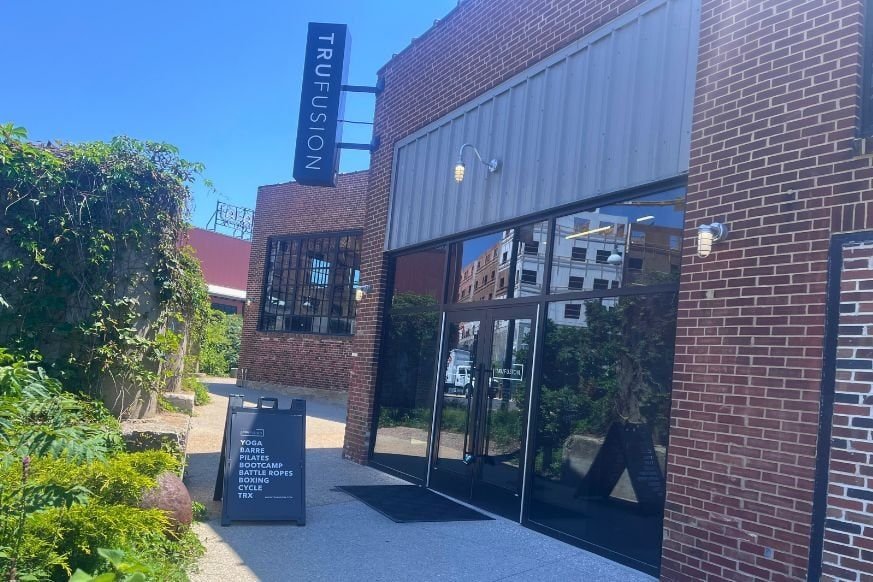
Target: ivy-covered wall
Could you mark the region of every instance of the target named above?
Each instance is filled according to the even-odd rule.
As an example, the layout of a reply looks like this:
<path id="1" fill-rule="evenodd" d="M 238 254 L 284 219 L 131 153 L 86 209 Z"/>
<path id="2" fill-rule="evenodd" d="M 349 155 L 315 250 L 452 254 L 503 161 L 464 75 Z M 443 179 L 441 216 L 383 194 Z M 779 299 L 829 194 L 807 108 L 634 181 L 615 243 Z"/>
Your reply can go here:
<path id="1" fill-rule="evenodd" d="M 141 416 L 154 412 L 157 392 L 179 382 L 186 337 L 209 307 L 198 262 L 182 244 L 191 196 L 189 186 L 201 170 L 200 165 L 182 160 L 173 146 L 121 137 L 111 141 L 76 144 L 28 144 L 24 129 L 0 124 L 0 344 L 22 354 L 38 350 L 52 374 L 60 378 L 66 388 L 100 395 L 118 415 Z"/>

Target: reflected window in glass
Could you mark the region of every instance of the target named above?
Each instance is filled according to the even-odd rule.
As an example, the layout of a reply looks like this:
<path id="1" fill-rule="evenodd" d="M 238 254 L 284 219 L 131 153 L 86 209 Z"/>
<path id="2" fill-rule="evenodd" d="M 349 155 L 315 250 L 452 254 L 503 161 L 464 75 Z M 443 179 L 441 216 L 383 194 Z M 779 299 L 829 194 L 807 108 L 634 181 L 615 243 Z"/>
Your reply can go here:
<path id="1" fill-rule="evenodd" d="M 532 270 L 521 270 L 521 282 L 525 284 L 535 285 L 537 282 L 537 272 Z"/>
<path id="2" fill-rule="evenodd" d="M 569 289 L 574 290 L 584 290 L 584 281 L 585 281 L 584 277 L 570 276 L 569 279 Z"/>
<path id="3" fill-rule="evenodd" d="M 608 288 L 651 285 L 678 282 L 678 272 L 681 261 L 681 237 L 683 226 L 685 193 L 683 187 L 557 218 L 555 224 L 555 233 L 550 292 L 558 293 L 571 291 L 570 276 L 606 280 Z M 608 259 L 613 253 L 622 257 L 622 262 L 610 264 Z M 594 261 L 587 261 L 587 257 L 593 257 Z"/>
<path id="4" fill-rule="evenodd" d="M 450 302 L 455 303 L 538 295 L 542 293 L 541 275 L 545 266 L 546 248 L 548 233 L 548 221 L 500 231 L 463 241 L 453 245 L 451 262 L 456 281 L 450 284 Z"/>

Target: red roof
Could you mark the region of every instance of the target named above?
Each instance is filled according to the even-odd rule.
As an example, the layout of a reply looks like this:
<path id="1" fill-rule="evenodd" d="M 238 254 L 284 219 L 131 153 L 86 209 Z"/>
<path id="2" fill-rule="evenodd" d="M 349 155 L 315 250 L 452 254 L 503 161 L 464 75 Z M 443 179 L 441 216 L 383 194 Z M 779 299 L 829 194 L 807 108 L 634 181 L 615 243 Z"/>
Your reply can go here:
<path id="1" fill-rule="evenodd" d="M 200 261 L 205 280 L 209 284 L 246 291 L 247 286 L 248 272 L 251 249 L 251 242 L 215 232 L 197 228 L 191 228 L 188 232 L 188 242 L 195 250 Z"/>

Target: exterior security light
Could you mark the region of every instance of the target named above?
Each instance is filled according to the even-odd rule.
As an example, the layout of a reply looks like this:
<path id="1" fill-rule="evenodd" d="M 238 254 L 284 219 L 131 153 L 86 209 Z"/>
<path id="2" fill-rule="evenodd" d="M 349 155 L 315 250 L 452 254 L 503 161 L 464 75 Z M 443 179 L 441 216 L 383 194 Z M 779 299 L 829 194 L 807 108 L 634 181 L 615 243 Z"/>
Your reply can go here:
<path id="1" fill-rule="evenodd" d="M 491 161 L 487 162 L 483 159 L 476 147 L 469 143 L 465 143 L 460 147 L 458 159 L 455 166 L 454 175 L 456 182 L 460 184 L 463 181 L 465 173 L 465 165 L 463 161 L 463 150 L 468 147 L 472 149 L 480 163 L 484 164 L 488 169 L 489 173 L 494 173 L 499 169 L 500 163 L 497 159 L 492 159 Z"/>
<path id="2" fill-rule="evenodd" d="M 711 223 L 713 224 L 699 226 L 698 230 L 697 247 L 697 253 L 699 257 L 704 258 L 708 257 L 711 253 L 713 243 L 726 239 L 728 232 L 726 225 L 719 223 Z"/>
<path id="3" fill-rule="evenodd" d="M 360 285 L 355 287 L 355 301 L 360 302 L 364 296 L 372 291 L 372 285 Z"/>

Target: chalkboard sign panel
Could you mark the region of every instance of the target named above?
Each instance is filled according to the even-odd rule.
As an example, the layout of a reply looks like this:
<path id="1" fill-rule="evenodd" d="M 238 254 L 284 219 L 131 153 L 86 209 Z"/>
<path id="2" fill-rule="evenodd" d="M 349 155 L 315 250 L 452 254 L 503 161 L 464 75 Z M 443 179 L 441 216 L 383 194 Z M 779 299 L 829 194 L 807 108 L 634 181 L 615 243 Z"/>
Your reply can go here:
<path id="1" fill-rule="evenodd" d="M 216 488 L 215 499 L 222 499 L 222 525 L 228 525 L 233 521 L 294 521 L 299 525 L 305 525 L 305 400 L 294 399 L 290 409 L 279 409 L 276 399 L 260 399 L 257 407 L 243 407 L 240 400 L 230 401 L 219 478 Z"/>

